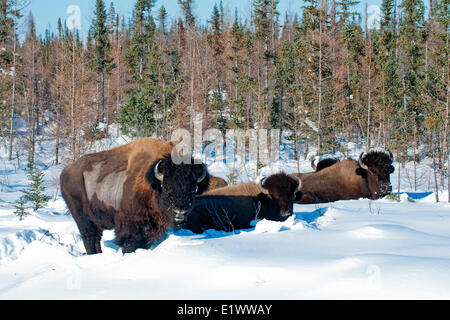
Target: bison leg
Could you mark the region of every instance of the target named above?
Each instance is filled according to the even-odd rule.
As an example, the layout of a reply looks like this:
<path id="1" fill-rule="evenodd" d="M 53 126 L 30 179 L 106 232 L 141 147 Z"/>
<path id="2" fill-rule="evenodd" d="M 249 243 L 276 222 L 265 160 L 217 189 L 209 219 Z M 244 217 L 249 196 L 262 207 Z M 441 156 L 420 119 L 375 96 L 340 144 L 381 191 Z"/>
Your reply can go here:
<path id="1" fill-rule="evenodd" d="M 85 227 L 83 233 L 82 231 L 82 235 L 83 241 L 88 255 L 102 253 L 101 244 L 102 233 L 92 222 L 88 221 L 88 226 Z"/>
<path id="2" fill-rule="evenodd" d="M 126 236 L 120 235 L 122 236 L 116 236 L 116 238 L 115 243 L 119 245 L 122 249 L 123 254 L 124 253 L 131 253 L 140 248 L 144 249 L 148 249 L 147 242 L 142 235 L 138 234 L 132 236 L 130 235 Z"/>
<path id="3" fill-rule="evenodd" d="M 87 254 L 91 255 L 92 254 L 102 253 L 101 247 L 101 243 L 102 231 L 90 220 L 88 216 L 78 204 L 80 202 L 74 201 L 72 197 L 62 190 L 63 197 L 65 200 L 68 208 L 77 225 L 81 235 Z"/>
<path id="4" fill-rule="evenodd" d="M 296 203 L 303 204 L 313 204 L 318 203 L 317 199 L 315 195 L 309 192 L 307 192 L 303 194 L 303 197 L 300 202 L 296 202 Z"/>
<path id="5" fill-rule="evenodd" d="M 101 244 L 102 232 L 94 223 L 87 219 L 81 219 L 81 221 L 75 218 L 87 253 L 89 255 L 95 254 L 102 253 Z"/>
<path id="6" fill-rule="evenodd" d="M 101 246 L 102 231 L 83 213 L 80 214 L 81 211 L 73 210 L 69 208 L 76 223 L 80 232 L 87 254 L 91 255 L 93 254 L 102 253 Z"/>
<path id="7" fill-rule="evenodd" d="M 128 219 L 124 220 L 119 218 L 116 222 L 116 226 L 115 230 L 116 236 L 115 243 L 122 248 L 123 253 L 131 253 L 138 249 L 148 249 L 164 235 L 169 228 L 164 226 L 155 224 L 154 220 L 148 219 L 144 219 L 136 221 L 131 221 L 129 214 Z"/>

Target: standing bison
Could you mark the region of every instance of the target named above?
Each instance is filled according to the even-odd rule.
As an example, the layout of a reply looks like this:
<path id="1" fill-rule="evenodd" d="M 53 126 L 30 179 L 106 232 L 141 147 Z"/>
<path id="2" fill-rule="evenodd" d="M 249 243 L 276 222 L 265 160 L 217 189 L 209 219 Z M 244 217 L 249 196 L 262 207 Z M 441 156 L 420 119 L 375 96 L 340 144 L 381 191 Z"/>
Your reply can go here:
<path id="1" fill-rule="evenodd" d="M 62 195 L 80 231 L 87 253 L 92 254 L 101 253 L 101 239 L 103 230 L 115 229 L 116 243 L 121 246 L 124 253 L 132 252 L 139 248 L 148 248 L 158 240 L 173 225 L 174 221 L 184 220 L 184 215 L 191 211 L 195 195 L 203 193 L 209 186 L 209 175 L 204 164 L 174 164 L 170 155 L 174 146 L 173 143 L 150 138 L 145 138 L 111 150 L 84 156 L 63 170 L 60 179 Z"/>
<path id="2" fill-rule="evenodd" d="M 348 159 L 334 163 L 328 163 L 319 171 L 303 174 L 293 174 L 292 176 L 301 178 L 303 185 L 302 191 L 304 196 L 298 203 L 303 204 L 324 203 L 337 201 L 364 198 L 377 199 L 385 196 L 393 190 L 390 181 L 390 174 L 394 172 L 394 167 L 392 166 L 393 158 L 392 154 L 378 151 L 372 151 L 368 153 L 360 155 L 359 161 Z"/>
<path id="3" fill-rule="evenodd" d="M 186 216 L 186 220 L 181 225 L 183 228 L 188 229 L 195 233 L 202 233 L 206 230 L 211 229 L 221 230 L 229 232 L 239 229 L 246 229 L 251 227 L 251 222 L 256 219 L 266 219 L 274 221 L 284 221 L 293 213 L 293 209 L 295 197 L 301 199 L 301 192 L 302 184 L 300 180 L 289 176 L 283 173 L 279 173 L 263 179 L 259 185 L 254 183 L 244 183 L 234 186 L 222 188 L 207 192 L 203 195 L 196 198 L 193 210 Z"/>

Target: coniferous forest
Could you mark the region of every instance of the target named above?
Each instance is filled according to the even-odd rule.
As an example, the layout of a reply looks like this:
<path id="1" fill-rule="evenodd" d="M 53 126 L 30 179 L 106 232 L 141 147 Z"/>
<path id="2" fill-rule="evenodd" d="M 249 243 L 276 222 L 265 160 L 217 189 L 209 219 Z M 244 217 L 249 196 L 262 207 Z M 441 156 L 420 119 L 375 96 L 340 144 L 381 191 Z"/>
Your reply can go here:
<path id="1" fill-rule="evenodd" d="M 29 161 L 33 162 L 36 143 L 44 134 L 56 140 L 55 155 L 57 164 L 73 161 L 83 155 L 91 142 L 109 135 L 117 135 L 117 124 L 123 133 L 135 137 L 155 136 L 168 139 L 175 128 L 192 128 L 194 114 L 203 113 L 203 127 L 221 129 L 278 128 L 295 132 L 292 136 L 299 157 L 307 154 L 309 148 L 314 147 L 319 155 L 345 152 L 343 142 L 356 142 L 367 149 L 380 147 L 390 150 L 398 161 L 419 163 L 425 156 L 433 160 L 436 183 L 448 188 L 449 152 L 449 16 L 449 0 L 431 0 L 426 4 L 420 0 L 382 0 L 380 25 L 375 29 L 367 22 L 367 15 L 356 10 L 357 0 L 323 0 L 299 1 L 295 4 L 303 10 L 301 15 L 278 11 L 279 0 L 253 0 L 249 17 L 240 17 L 233 8 L 227 8 L 218 0 L 207 21 L 200 21 L 193 10 L 194 0 L 178 0 L 181 16 L 169 19 L 165 7 L 156 7 L 156 0 L 136 0 L 132 17 L 120 17 L 112 4 L 97 0 L 88 36 L 83 39 L 75 28 L 72 32 L 60 18 L 56 31 L 50 30 L 38 37 L 32 14 L 25 16 L 27 0 L 0 0 L 0 143 L 8 147 L 10 160 L 15 157 L 18 144 L 27 148 Z"/>

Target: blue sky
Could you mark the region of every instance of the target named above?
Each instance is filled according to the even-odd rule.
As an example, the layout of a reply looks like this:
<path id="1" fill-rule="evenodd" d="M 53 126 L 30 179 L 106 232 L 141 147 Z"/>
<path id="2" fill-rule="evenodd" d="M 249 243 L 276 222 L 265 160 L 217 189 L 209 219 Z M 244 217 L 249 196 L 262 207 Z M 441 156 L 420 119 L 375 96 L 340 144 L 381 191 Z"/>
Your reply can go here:
<path id="1" fill-rule="evenodd" d="M 36 23 L 38 34 L 43 34 L 47 28 L 53 31 L 56 30 L 57 21 L 60 16 L 63 20 L 70 19 L 71 14 L 66 11 L 72 5 L 78 6 L 81 10 L 80 18 L 82 34 L 85 36 L 92 20 L 95 6 L 95 0 L 32 0 L 28 9 L 33 13 Z M 221 0 L 196 0 L 194 8 L 196 15 L 204 24 L 211 15 L 214 4 Z M 224 7 L 230 9 L 233 14 L 236 7 L 240 15 L 245 18 L 249 16 L 252 0 L 223 0 Z M 122 16 L 130 17 L 131 15 L 135 0 L 105 0 L 107 7 L 113 1 L 117 12 Z M 293 12 L 301 12 L 301 7 L 305 3 L 301 0 L 280 0 L 278 10 L 283 17 L 286 11 Z M 164 5 L 170 16 L 169 20 L 176 18 L 182 14 L 176 0 L 158 0 L 155 11 L 162 5 Z M 358 8 L 362 13 L 366 1 L 370 5 L 372 4 L 379 5 L 381 0 L 362 0 Z"/>

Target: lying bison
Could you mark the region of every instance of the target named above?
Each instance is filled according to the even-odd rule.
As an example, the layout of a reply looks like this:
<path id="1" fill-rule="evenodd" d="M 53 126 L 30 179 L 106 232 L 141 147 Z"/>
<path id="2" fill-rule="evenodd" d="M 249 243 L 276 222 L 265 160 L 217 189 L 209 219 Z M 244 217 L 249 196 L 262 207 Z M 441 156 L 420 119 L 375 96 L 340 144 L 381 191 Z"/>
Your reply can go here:
<path id="1" fill-rule="evenodd" d="M 234 186 L 219 189 L 208 192 L 203 195 L 196 198 L 193 210 L 187 215 L 182 227 L 190 230 L 195 233 L 202 233 L 206 230 L 211 229 L 221 230 L 229 232 L 239 229 L 246 229 L 251 227 L 251 222 L 256 219 L 266 219 L 276 221 L 285 221 L 293 212 L 294 198 L 301 199 L 301 190 L 302 184 L 300 180 L 281 173 L 263 179 L 259 185 L 254 183 L 245 183 Z"/>
<path id="2" fill-rule="evenodd" d="M 358 161 L 348 159 L 326 166 L 319 171 L 305 174 L 294 174 L 291 176 L 301 178 L 303 185 L 302 191 L 304 196 L 302 200 L 298 202 L 302 204 L 323 203 L 341 200 L 346 200 L 364 198 L 377 199 L 385 196 L 393 190 L 390 181 L 390 174 L 394 172 L 394 167 L 392 166 L 393 158 L 392 154 L 378 151 L 373 151 L 366 154 L 362 153 Z"/>
<path id="3" fill-rule="evenodd" d="M 184 164 L 176 165 L 172 162 L 170 154 L 175 144 L 151 138 L 145 138 L 111 150 L 84 156 L 63 170 L 60 178 L 62 195 L 80 231 L 87 253 L 92 254 L 101 253 L 101 239 L 103 230 L 115 228 L 116 242 L 121 247 L 124 253 L 132 252 L 139 248 L 148 248 L 153 244 L 172 226 L 174 221 L 184 220 L 184 216 L 192 207 L 195 195 L 207 190 L 209 182 L 209 175 L 204 164 Z"/>

